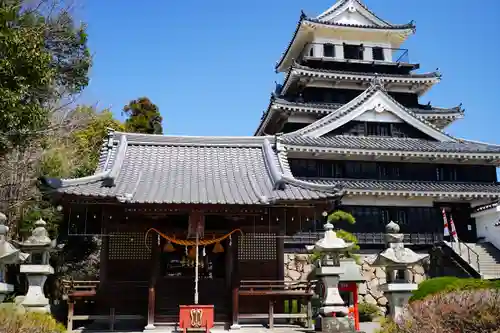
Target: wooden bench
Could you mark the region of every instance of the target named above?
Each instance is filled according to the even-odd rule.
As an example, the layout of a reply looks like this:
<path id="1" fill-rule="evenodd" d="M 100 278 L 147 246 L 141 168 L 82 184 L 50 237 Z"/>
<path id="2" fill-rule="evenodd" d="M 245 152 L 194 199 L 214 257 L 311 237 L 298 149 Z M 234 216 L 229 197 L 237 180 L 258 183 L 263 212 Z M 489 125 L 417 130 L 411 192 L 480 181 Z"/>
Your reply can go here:
<path id="1" fill-rule="evenodd" d="M 75 304 L 77 301 L 88 302 L 95 302 L 100 282 L 98 281 L 84 281 L 62 280 L 63 292 L 63 300 L 66 300 L 68 305 L 67 329 L 68 333 L 73 331 L 73 322 L 76 321 L 99 320 L 107 320 L 109 324 L 109 330 L 113 332 L 116 320 L 138 320 L 143 319 L 143 316 L 135 315 L 116 315 L 114 307 L 110 307 L 109 314 L 99 315 L 92 314 L 92 315 L 85 314 L 75 315 Z"/>
<path id="2" fill-rule="evenodd" d="M 306 319 L 307 327 L 312 327 L 312 310 L 311 299 L 314 294 L 315 281 L 290 281 L 268 280 L 242 280 L 238 288 L 233 289 L 233 325 L 238 325 L 240 319 L 268 319 L 270 329 L 273 329 L 275 319 Z M 239 314 L 239 302 L 241 297 L 260 297 L 268 299 L 268 313 L 264 314 L 259 313 L 243 314 Z M 277 300 L 285 300 L 288 299 L 305 299 L 307 303 L 307 313 L 275 313 L 274 306 Z M 291 301 L 288 306 L 291 308 Z"/>

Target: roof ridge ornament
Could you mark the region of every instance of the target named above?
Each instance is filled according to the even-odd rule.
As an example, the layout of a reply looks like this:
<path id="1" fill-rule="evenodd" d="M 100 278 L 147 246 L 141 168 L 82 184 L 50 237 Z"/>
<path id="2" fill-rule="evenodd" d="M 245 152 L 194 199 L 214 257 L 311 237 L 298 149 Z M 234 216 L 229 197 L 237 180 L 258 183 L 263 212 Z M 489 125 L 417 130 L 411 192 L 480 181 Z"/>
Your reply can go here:
<path id="1" fill-rule="evenodd" d="M 370 84 L 373 89 L 383 90 L 384 91 L 386 90 L 383 81 L 382 77 L 377 73 L 375 73 L 374 77 L 371 79 Z"/>

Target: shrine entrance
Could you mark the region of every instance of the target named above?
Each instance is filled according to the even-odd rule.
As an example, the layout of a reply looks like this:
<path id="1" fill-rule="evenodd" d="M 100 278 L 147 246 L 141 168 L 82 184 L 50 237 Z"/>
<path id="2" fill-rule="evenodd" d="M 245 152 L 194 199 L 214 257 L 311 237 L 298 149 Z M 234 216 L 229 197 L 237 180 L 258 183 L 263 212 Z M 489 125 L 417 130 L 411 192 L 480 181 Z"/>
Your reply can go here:
<path id="1" fill-rule="evenodd" d="M 177 237 L 180 241 L 189 239 L 186 229 L 172 228 L 168 234 L 172 241 L 163 237 L 159 237 L 158 252 L 154 259 L 157 265 L 155 287 L 155 323 L 177 322 L 179 317 L 179 305 L 194 305 L 195 291 L 195 270 L 196 246 L 177 244 L 173 238 Z M 235 246 L 231 237 L 206 245 L 202 245 L 203 241 L 198 247 L 198 305 L 214 305 L 215 320 L 221 322 L 229 320 L 231 312 L 231 271 L 233 266 L 234 250 Z M 217 221 L 216 216 L 210 219 L 208 215 L 202 240 L 210 242 L 228 234 L 228 231 L 216 227 L 224 221 Z"/>

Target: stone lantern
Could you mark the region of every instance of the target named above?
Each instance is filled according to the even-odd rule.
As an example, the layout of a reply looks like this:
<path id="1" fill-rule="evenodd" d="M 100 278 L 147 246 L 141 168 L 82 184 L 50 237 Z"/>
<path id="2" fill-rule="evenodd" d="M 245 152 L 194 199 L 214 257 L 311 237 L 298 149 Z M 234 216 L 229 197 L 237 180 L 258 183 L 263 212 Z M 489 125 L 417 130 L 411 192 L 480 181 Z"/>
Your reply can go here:
<path id="1" fill-rule="evenodd" d="M 404 247 L 404 235 L 400 233 L 400 229 L 399 225 L 391 221 L 386 227 L 386 234 L 385 238 L 387 249 L 379 253 L 373 264 L 375 266 L 386 267 L 387 283 L 380 286 L 385 295 L 389 301 L 389 306 L 390 316 L 394 319 L 398 318 L 402 313 L 404 308 L 412 294 L 412 292 L 418 288 L 418 284 L 412 283 L 412 277 L 411 268 L 413 265 L 420 264 L 430 256 L 426 254 L 418 254 L 410 249 Z"/>
<path id="2" fill-rule="evenodd" d="M 344 272 L 340 265 L 340 259 L 341 255 L 347 252 L 355 244 L 351 243 L 347 243 L 342 239 L 337 237 L 332 224 L 328 222 L 324 225 L 325 231 L 324 237 L 311 246 L 306 246 L 308 251 L 313 252 L 320 253 L 321 257 L 320 261 L 315 273 L 318 278 L 318 288 L 322 303 L 319 311 L 321 316 L 321 330 L 324 332 L 352 332 L 353 329 L 347 316 L 348 310 L 339 292 L 338 286 L 340 277 Z"/>
<path id="3" fill-rule="evenodd" d="M 26 241 L 17 243 L 18 247 L 24 250 L 30 254 L 30 260 L 26 263 L 20 266 L 20 272 L 26 274 L 29 284 L 27 293 L 22 299 L 20 303 L 27 311 L 42 312 L 50 312 L 49 300 L 45 297 L 43 288 L 48 275 L 54 274 L 54 269 L 49 265 L 50 253 L 55 247 L 55 242 L 48 237 L 48 233 L 45 227 L 47 223 L 41 219 L 35 222 L 35 226 L 30 237 Z"/>
<path id="4" fill-rule="evenodd" d="M 10 243 L 6 240 L 6 236 L 9 230 L 9 229 L 5 224 L 6 220 L 6 216 L 2 213 L 0 213 L 0 303 L 2 303 L 5 298 L 8 294 L 12 293 L 14 289 L 12 285 L 6 283 L 5 274 L 5 266 L 11 264 L 17 264 L 24 261 L 29 256 L 21 252 L 17 249 Z"/>

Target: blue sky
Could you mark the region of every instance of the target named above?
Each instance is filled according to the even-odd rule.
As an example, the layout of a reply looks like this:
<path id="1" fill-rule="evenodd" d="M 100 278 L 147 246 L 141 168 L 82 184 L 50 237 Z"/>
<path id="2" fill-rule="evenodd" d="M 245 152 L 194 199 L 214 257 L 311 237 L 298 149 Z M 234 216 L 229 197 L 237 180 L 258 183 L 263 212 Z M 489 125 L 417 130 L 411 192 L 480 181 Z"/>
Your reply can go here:
<path id="1" fill-rule="evenodd" d="M 110 107 L 119 118 L 122 108 L 129 100 L 146 95 L 159 107 L 163 117 L 165 134 L 186 135 L 252 135 L 258 124 L 261 114 L 266 109 L 275 81 L 281 81 L 281 76 L 274 73 L 274 65 L 292 37 L 301 9 L 311 16 L 318 14 L 333 4 L 334 0 L 266 0 L 239 1 L 219 0 L 141 0 L 84 0 L 80 11 L 89 28 L 90 48 L 95 57 L 90 83 L 79 103 L 97 104 L 99 108 Z M 482 0 L 475 4 L 469 0 L 365 0 L 365 4 L 383 18 L 393 23 L 405 23 L 416 20 L 417 32 L 402 46 L 409 49 L 410 60 L 421 64 L 421 71 L 432 71 L 439 68 L 443 75 L 443 81 L 421 98 L 421 104 L 430 101 L 435 105 L 445 107 L 455 106 L 462 102 L 466 112 L 466 117 L 446 129 L 450 134 L 471 139 L 499 143 L 500 91 L 498 80 L 500 73 L 499 47 L 494 41 L 500 42 L 500 0 Z"/>

